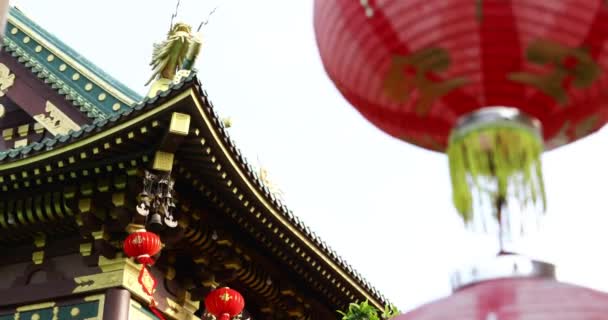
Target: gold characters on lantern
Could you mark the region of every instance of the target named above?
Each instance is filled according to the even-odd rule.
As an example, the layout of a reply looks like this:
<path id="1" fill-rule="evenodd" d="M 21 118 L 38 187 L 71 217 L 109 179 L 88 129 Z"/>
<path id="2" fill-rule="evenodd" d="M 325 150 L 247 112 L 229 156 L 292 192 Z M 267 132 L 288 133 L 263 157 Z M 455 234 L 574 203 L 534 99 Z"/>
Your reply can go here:
<path id="1" fill-rule="evenodd" d="M 450 56 L 447 50 L 440 48 L 426 48 L 414 52 L 406 56 L 400 55 L 394 56 L 384 82 L 383 87 L 386 93 L 393 99 L 399 102 L 404 102 L 408 100 L 415 89 L 418 89 L 418 98 L 416 104 L 416 112 L 421 115 L 425 114 L 436 99 L 446 94 L 452 90 L 466 84 L 466 79 L 461 77 L 445 80 L 440 79 L 433 73 L 444 72 L 451 64 Z"/>
<path id="2" fill-rule="evenodd" d="M 533 64 L 544 66 L 550 66 L 551 71 L 541 74 L 530 72 L 515 72 L 508 75 L 510 80 L 532 86 L 551 97 L 561 105 L 565 105 L 568 101 L 566 90 L 570 83 L 575 87 L 582 88 L 588 87 L 599 77 L 601 70 L 588 51 L 582 48 L 571 48 L 559 43 L 548 40 L 540 39 L 532 42 L 528 47 L 526 53 L 527 60 Z"/>

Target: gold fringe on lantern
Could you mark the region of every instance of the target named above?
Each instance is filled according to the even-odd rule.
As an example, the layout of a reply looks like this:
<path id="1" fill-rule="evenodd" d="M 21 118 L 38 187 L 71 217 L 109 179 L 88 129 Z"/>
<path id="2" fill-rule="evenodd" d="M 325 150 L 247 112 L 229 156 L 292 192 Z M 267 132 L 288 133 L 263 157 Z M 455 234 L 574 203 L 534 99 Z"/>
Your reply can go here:
<path id="1" fill-rule="evenodd" d="M 449 142 L 448 153 L 451 177 L 453 188 L 453 203 L 466 224 L 472 221 L 474 208 L 475 198 L 482 198 L 489 199 L 493 211 L 493 215 L 497 220 L 498 224 L 502 224 L 501 210 L 508 200 L 516 200 L 524 208 L 529 205 L 541 207 L 544 213 L 546 206 L 545 192 L 542 177 L 540 158 L 543 150 L 542 138 L 538 129 L 528 125 L 509 120 L 499 120 L 495 121 L 469 125 L 454 131 Z"/>

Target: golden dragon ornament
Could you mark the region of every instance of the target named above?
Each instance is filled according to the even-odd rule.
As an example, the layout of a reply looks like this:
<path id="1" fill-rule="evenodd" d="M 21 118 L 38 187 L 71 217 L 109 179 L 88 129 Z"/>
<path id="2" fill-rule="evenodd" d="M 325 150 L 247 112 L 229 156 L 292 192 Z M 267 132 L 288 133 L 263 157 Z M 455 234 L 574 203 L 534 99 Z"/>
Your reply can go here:
<path id="1" fill-rule="evenodd" d="M 202 45 L 202 38 L 199 32 L 193 32 L 191 26 L 185 23 L 179 22 L 172 26 L 165 40 L 159 43 L 154 44 L 151 65 L 153 72 L 146 85 L 153 83 L 148 95 L 152 97 L 168 88 L 172 82 L 178 82 L 184 77 L 189 75 Z"/>

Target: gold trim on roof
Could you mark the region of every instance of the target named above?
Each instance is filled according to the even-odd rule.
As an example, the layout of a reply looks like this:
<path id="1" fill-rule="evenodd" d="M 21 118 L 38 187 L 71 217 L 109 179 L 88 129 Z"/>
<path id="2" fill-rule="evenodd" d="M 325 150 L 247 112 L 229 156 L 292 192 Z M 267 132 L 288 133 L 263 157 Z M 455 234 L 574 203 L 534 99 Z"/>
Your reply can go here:
<path id="1" fill-rule="evenodd" d="M 217 129 L 208 117 L 197 96 L 190 90 L 191 96 L 195 103 L 197 108 L 207 127 L 209 128 L 212 135 L 225 157 L 230 163 L 232 167 L 237 173 L 240 179 L 246 184 L 249 189 L 263 206 L 286 228 L 320 258 L 332 269 L 337 273 L 363 296 L 377 307 L 383 309 L 384 305 L 369 293 L 330 258 L 315 245 L 310 239 L 294 226 L 279 212 L 276 209 L 253 184 L 241 168 L 227 148 Z"/>
<path id="2" fill-rule="evenodd" d="M 46 101 L 45 112 L 33 116 L 33 118 L 47 130 L 55 136 L 59 134 L 66 135 L 72 130 L 76 131 L 80 129 L 80 126 L 76 123 L 68 116 L 64 113 L 50 101 Z"/>
<path id="3" fill-rule="evenodd" d="M 188 89 L 158 106 L 153 108 L 146 112 L 121 123 L 111 128 L 102 131 L 98 134 L 81 139 L 73 143 L 67 144 L 60 146 L 55 149 L 11 162 L 0 164 L 0 172 L 11 169 L 17 168 L 50 158 L 75 149 L 86 146 L 98 140 L 102 139 L 133 125 L 145 119 L 157 114 L 170 107 L 182 100 L 190 97 L 192 93 L 192 89 Z"/>
<path id="4" fill-rule="evenodd" d="M 14 25 L 28 36 L 33 39 L 38 43 L 42 45 L 55 56 L 61 59 L 73 68 L 80 74 L 85 76 L 97 84 L 102 89 L 130 105 L 135 105 L 137 102 L 127 96 L 119 91 L 107 82 L 91 72 L 81 64 L 68 56 L 52 44 L 45 39 L 39 36 L 35 31 L 11 15 L 9 15 L 8 20 L 10 23 Z"/>
<path id="5" fill-rule="evenodd" d="M 193 89 L 189 88 L 167 101 L 153 108 L 142 114 L 121 123 L 111 128 L 104 130 L 97 134 L 79 140 L 73 143 L 61 146 L 55 149 L 12 162 L 0 164 L 0 172 L 11 169 L 17 168 L 37 162 L 46 160 L 55 156 L 83 147 L 121 131 L 161 112 L 181 101 L 188 98 L 192 99 L 201 117 L 223 154 L 235 171 L 240 179 L 244 182 L 248 189 L 274 218 L 327 265 L 330 269 L 334 271 L 360 294 L 376 306 L 380 308 L 384 308 L 384 304 L 362 287 L 359 283 L 318 247 L 303 233 L 288 221 L 269 201 L 253 183 L 236 161 L 225 144 L 213 122 L 205 112 L 201 102 Z"/>

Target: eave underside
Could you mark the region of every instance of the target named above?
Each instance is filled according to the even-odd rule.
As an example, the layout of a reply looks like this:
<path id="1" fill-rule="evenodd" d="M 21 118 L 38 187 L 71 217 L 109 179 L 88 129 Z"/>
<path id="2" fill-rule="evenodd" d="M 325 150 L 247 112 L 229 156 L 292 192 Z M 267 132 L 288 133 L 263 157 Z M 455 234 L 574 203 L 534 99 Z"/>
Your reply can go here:
<path id="1" fill-rule="evenodd" d="M 181 233 L 173 236 L 176 251 L 192 258 L 197 257 L 197 252 L 183 252 L 186 243 L 203 255 L 208 246 L 216 248 L 208 258 L 217 259 L 219 254 L 246 265 L 251 262 L 241 253 L 245 251 L 256 266 L 244 266 L 257 276 L 249 282 L 254 289 L 243 287 L 246 292 L 271 296 L 279 295 L 283 304 L 280 308 L 294 313 L 303 312 L 311 308 L 325 310 L 322 319 L 353 300 L 368 299 L 379 306 L 383 304 L 323 253 L 316 240 L 307 239 L 297 228 L 273 211 L 279 203 L 271 197 L 256 177 L 246 175 L 233 156 L 240 157 L 237 150 L 230 150 L 221 138 L 223 127 L 208 113 L 205 95 L 190 88 L 144 113 L 134 115 L 109 129 L 52 150 L 0 165 L 0 188 L 5 191 L 26 194 L 38 189 L 52 189 L 57 185 L 64 185 L 63 202 L 68 210 L 57 225 L 64 226 L 67 234 L 77 229 L 84 235 L 109 216 L 115 225 L 109 227 L 118 239 L 122 236 L 123 224 L 128 223 L 120 212 L 134 212 L 124 208 L 117 210 L 115 204 L 121 196 L 113 195 L 122 193 L 122 199 L 135 196 L 137 170 L 148 166 L 157 145 L 150 145 L 148 141 L 160 141 L 167 128 L 170 113 L 177 111 L 191 114 L 193 118 L 191 132 L 177 151 L 174 172 L 180 194 L 187 195 L 183 203 L 189 211 L 180 220 Z M 46 229 L 51 221 L 45 214 L 60 218 L 61 204 L 45 203 L 39 210 L 34 204 L 32 214 L 23 211 L 21 221 L 17 215 L 17 228 L 0 236 L 0 243 L 8 244 L 23 241 Z M 105 212 L 105 216 L 88 215 L 83 211 L 82 195 L 105 189 L 106 193 L 94 202 L 107 204 L 88 206 L 98 212 Z M 222 269 L 221 275 L 233 282 L 237 288 L 245 282 L 241 273 L 229 270 L 233 263 L 211 268 L 205 265 L 205 259 L 199 259 L 200 269 Z M 213 225 L 218 226 L 226 245 L 211 244 L 206 241 Z M 126 192 L 109 187 L 119 176 L 118 185 L 126 187 Z M 274 280 L 263 275 L 284 273 L 285 278 Z M 257 312 L 270 311 L 261 298 Z M 38 217 L 38 210 L 46 220 L 34 223 L 28 219 Z M 94 181 L 85 191 L 79 183 L 84 180 Z M 1 216 L 0 227 L 6 227 L 6 211 Z M 213 272 L 199 272 L 200 280 L 210 276 Z M 204 294 L 205 284 L 193 286 Z M 184 264 L 185 268 L 197 268 L 195 263 Z M 297 301 L 305 296 L 309 303 Z M 70 189 L 75 182 L 78 190 Z M 35 196 L 31 201 L 26 203 L 37 203 Z M 263 285 L 267 279 L 272 285 Z"/>

